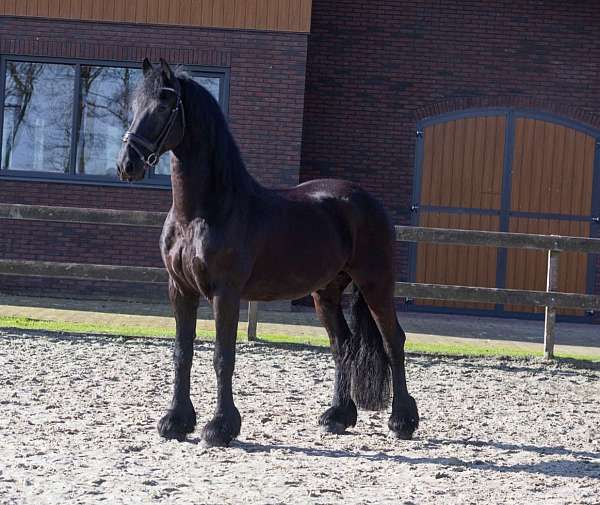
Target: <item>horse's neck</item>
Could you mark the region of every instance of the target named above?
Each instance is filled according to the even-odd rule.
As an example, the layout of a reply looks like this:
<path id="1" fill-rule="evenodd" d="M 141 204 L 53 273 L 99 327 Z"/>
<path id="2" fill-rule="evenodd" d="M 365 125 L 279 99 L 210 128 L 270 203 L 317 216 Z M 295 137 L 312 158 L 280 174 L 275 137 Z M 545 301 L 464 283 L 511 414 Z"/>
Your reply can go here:
<path id="1" fill-rule="evenodd" d="M 174 155 L 172 155 L 171 166 L 171 175 L 172 195 L 173 201 L 172 206 L 172 210 L 177 221 L 184 222 L 189 222 L 203 212 L 203 207 L 206 207 L 207 199 L 206 192 L 207 182 L 203 181 L 199 170 L 195 171 L 189 166 L 189 162 L 183 162 Z M 204 213 L 208 210 L 204 209 Z"/>
<path id="2" fill-rule="evenodd" d="M 198 109 L 188 103 L 186 109 L 189 115 L 187 119 L 188 128 L 185 137 L 177 148 L 173 150 L 171 166 L 172 175 L 173 209 L 176 218 L 187 222 L 199 216 L 209 221 L 226 219 L 235 210 L 243 212 L 247 195 L 255 190 L 258 184 L 246 170 L 237 147 L 222 118 L 213 118 L 217 131 L 213 140 L 216 146 L 210 147 L 205 129 L 201 129 L 197 126 L 207 120 L 204 109 Z M 213 149 L 220 149 L 219 155 L 215 155 Z"/>
<path id="3" fill-rule="evenodd" d="M 244 191 L 240 192 L 238 186 L 234 192 L 234 187 L 218 187 L 215 181 L 219 175 L 214 172 L 218 169 L 211 165 L 200 152 L 192 156 L 188 156 L 182 159 L 174 155 L 171 162 L 171 177 L 173 201 L 172 206 L 174 217 L 179 221 L 185 223 L 199 217 L 205 219 L 208 223 L 226 219 L 233 211 L 242 209 L 245 200 Z"/>

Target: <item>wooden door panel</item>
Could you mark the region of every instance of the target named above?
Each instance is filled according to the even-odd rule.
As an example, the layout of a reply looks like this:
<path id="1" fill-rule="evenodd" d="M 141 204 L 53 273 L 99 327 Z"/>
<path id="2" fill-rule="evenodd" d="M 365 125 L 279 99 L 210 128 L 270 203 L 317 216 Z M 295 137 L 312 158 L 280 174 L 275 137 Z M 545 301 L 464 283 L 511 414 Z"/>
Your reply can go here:
<path id="1" fill-rule="evenodd" d="M 496 248 L 490 247 L 474 247 L 454 245 L 419 243 L 417 247 L 417 261 L 416 282 L 471 286 L 494 287 L 496 283 Z M 499 220 L 498 216 L 489 215 L 423 212 L 421 219 L 421 225 L 427 227 L 450 228 L 497 231 L 499 227 Z M 428 300 L 416 300 L 416 304 L 440 307 L 467 308 L 480 309 L 494 309 L 494 304 L 451 302 Z"/>
<path id="2" fill-rule="evenodd" d="M 538 213 L 589 216 L 591 208 L 595 146 L 596 142 L 594 138 L 576 130 L 545 121 L 526 118 L 517 118 L 515 124 L 515 143 L 512 176 L 511 201 L 511 211 Z"/>
<path id="3" fill-rule="evenodd" d="M 462 119 L 428 127 L 424 131 L 424 155 L 422 169 L 422 189 L 419 203 L 424 206 L 439 206 L 446 207 L 496 209 L 500 208 L 506 122 L 504 116 L 491 116 Z"/>
<path id="4" fill-rule="evenodd" d="M 507 255 L 507 288 L 515 289 L 542 290 L 546 290 L 547 252 L 543 251 L 520 249 L 509 249 Z M 510 218 L 510 231 L 520 233 L 554 234 L 572 236 L 589 237 L 590 229 L 590 224 L 586 222 L 575 221 L 523 218 Z M 562 252 L 560 256 L 559 263 L 559 277 L 558 290 L 564 292 L 585 293 L 587 282 L 587 253 Z M 520 312 L 534 312 L 543 313 L 545 309 L 525 306 L 507 305 L 505 310 Z M 564 315 L 583 315 L 584 311 L 562 309 L 557 312 Z"/>
<path id="5" fill-rule="evenodd" d="M 463 118 L 434 124 L 423 129 L 419 226 L 500 231 L 500 212 L 508 213 L 509 231 L 527 233 L 590 236 L 590 224 L 596 145 L 595 137 L 561 123 L 539 118 L 525 117 L 515 112 L 512 125 L 508 124 L 507 114 Z M 416 248 L 416 282 L 495 287 L 498 255 L 495 248 L 419 244 Z M 506 257 L 506 288 L 545 290 L 546 278 L 546 251 L 508 250 Z M 559 290 L 584 293 L 587 287 L 588 258 L 586 254 L 564 253 L 560 256 Z M 437 307 L 483 308 L 490 309 L 491 305 L 433 301 L 420 301 L 416 303 Z M 510 187 L 502 188 L 506 147 L 511 147 Z M 541 308 L 507 305 L 504 310 L 522 312 L 544 312 Z M 509 127 L 515 132 L 512 146 L 505 146 Z M 559 314 L 582 315 L 583 311 L 563 310 Z"/>
<path id="6" fill-rule="evenodd" d="M 499 227 L 499 216 L 479 213 L 446 212 L 427 207 L 496 210 L 500 209 L 506 123 L 505 116 L 463 118 L 433 125 L 424 129 L 422 175 L 420 202 L 423 209 L 420 213 L 419 225 L 427 227 L 451 228 L 498 231 Z M 416 282 L 495 287 L 496 277 L 496 249 L 434 244 L 418 244 L 417 249 Z M 494 305 L 489 304 L 418 300 L 418 304 L 430 306 L 475 309 L 493 309 Z"/>

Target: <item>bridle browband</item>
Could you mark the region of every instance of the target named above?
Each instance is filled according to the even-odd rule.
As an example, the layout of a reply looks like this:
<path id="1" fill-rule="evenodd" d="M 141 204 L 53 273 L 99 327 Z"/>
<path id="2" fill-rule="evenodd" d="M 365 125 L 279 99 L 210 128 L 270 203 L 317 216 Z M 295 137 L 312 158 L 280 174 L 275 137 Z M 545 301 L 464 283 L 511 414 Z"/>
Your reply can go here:
<path id="1" fill-rule="evenodd" d="M 178 112 L 181 111 L 181 118 L 183 131 L 184 135 L 186 126 L 185 117 L 185 113 L 180 93 L 173 88 L 167 87 L 162 87 L 160 91 L 169 91 L 175 93 L 177 100 L 175 107 L 172 109 L 168 120 L 162 129 L 157 139 L 153 143 L 128 129 L 122 138 L 122 141 L 131 147 L 135 151 L 146 166 L 153 167 L 157 165 L 160 158 L 160 153 L 169 135 L 176 120 Z M 150 154 L 144 155 L 140 147 L 144 147 Z"/>

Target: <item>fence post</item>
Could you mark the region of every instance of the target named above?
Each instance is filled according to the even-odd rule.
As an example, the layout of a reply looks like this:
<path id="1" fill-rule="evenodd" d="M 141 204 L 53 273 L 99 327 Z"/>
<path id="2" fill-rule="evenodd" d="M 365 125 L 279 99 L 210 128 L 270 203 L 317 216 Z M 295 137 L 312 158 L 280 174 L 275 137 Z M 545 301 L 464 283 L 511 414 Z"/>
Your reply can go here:
<path id="1" fill-rule="evenodd" d="M 554 359 L 555 330 L 556 314 L 556 307 L 551 307 L 545 306 L 545 313 L 544 336 L 544 357 L 547 359 Z M 558 284 L 559 251 L 553 250 L 548 250 L 547 275 L 547 282 L 546 291 L 548 292 L 557 290 Z"/>
<path id="2" fill-rule="evenodd" d="M 256 341 L 257 339 L 258 310 L 258 302 L 250 301 L 248 304 L 248 324 L 247 335 L 248 341 Z"/>

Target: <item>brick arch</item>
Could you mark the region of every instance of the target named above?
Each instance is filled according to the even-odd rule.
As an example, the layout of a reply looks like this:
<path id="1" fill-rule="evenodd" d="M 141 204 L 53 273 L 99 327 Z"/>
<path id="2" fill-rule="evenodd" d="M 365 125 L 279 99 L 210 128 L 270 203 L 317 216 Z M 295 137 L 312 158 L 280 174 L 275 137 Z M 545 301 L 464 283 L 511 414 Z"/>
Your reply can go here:
<path id="1" fill-rule="evenodd" d="M 422 107 L 415 112 L 415 118 L 417 122 L 437 116 L 473 109 L 501 108 L 525 110 L 545 113 L 589 126 L 594 129 L 600 129 L 600 115 L 561 103 L 550 100 L 540 99 L 535 97 L 517 95 L 519 96 L 496 96 L 474 97 L 463 97 L 439 102 Z"/>

